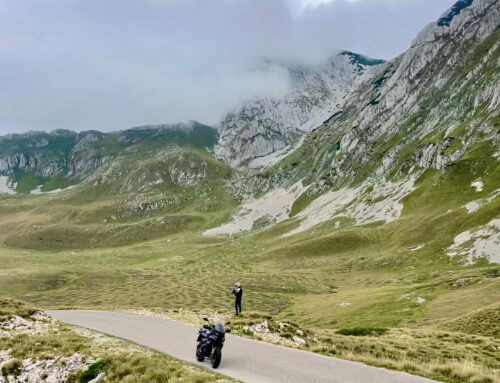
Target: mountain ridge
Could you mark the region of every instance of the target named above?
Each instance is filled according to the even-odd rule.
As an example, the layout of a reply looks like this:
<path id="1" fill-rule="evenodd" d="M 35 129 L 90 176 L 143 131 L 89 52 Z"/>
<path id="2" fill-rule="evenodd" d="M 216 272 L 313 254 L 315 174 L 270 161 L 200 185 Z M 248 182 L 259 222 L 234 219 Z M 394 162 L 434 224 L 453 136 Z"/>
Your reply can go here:
<path id="1" fill-rule="evenodd" d="M 19 134 L 11 134 L 0 138 L 0 176 L 9 176 L 21 173 L 31 173 L 37 177 L 45 178 L 64 177 L 70 180 L 79 180 L 89 176 L 102 165 L 110 160 L 127 147 L 136 143 L 150 139 L 163 140 L 168 140 L 211 150 L 217 138 L 216 129 L 194 122 L 185 123 L 141 126 L 115 132 L 105 133 L 93 130 L 78 132 L 67 130 L 57 130 L 50 132 L 30 132 Z"/>

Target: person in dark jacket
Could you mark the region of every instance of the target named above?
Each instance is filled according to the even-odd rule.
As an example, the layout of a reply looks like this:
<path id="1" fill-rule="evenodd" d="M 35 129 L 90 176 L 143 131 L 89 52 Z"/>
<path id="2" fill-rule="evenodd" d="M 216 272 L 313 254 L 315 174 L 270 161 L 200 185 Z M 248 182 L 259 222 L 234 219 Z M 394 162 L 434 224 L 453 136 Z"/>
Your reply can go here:
<path id="1" fill-rule="evenodd" d="M 235 287 L 232 292 L 232 293 L 235 297 L 235 307 L 236 315 L 239 315 L 241 312 L 241 304 L 243 292 L 243 288 L 242 290 L 241 285 L 238 281 L 235 285 Z"/>

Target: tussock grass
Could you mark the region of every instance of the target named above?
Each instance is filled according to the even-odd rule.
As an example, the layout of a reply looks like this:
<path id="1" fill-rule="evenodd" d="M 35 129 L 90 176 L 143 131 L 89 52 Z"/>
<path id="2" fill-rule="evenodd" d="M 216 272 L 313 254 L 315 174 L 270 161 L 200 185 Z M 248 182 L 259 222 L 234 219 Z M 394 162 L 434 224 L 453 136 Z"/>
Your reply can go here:
<path id="1" fill-rule="evenodd" d="M 105 371 L 105 370 L 110 364 L 111 360 L 106 358 L 107 359 L 102 359 L 97 361 L 88 367 L 88 369 L 74 375 L 70 381 L 78 381 L 82 383 L 86 383 L 97 377 L 100 373 Z"/>
<path id="2" fill-rule="evenodd" d="M 4 350 L 11 350 L 11 355 L 16 358 L 21 359 L 31 358 L 38 359 L 48 359 L 57 356 L 62 356 L 66 357 L 78 352 L 84 354 L 91 351 L 91 344 L 85 338 L 74 333 L 69 327 L 62 326 L 57 328 L 57 331 L 53 331 L 45 335 L 37 335 L 19 334 L 12 337 L 8 337 L 0 338 L 0 348 Z"/>
<path id="3" fill-rule="evenodd" d="M 24 302 L 17 300 L 6 298 L 0 298 L 0 321 L 3 321 L 9 319 L 14 315 L 19 316 L 25 318 L 29 317 L 37 311 L 34 307 Z"/>
<path id="4" fill-rule="evenodd" d="M 317 335 L 318 344 L 311 344 L 311 350 L 323 354 L 383 367 L 404 371 L 445 382 L 500 382 L 500 364 L 497 353 L 500 346 L 500 342 L 487 337 L 427 329 L 389 329 L 386 334 L 377 337 L 365 336 L 356 337 L 345 336 L 327 331 Z"/>
<path id="5" fill-rule="evenodd" d="M 86 374 L 84 373 L 75 375 L 69 382 L 88 382 L 88 377 L 95 376 L 100 372 L 105 371 L 107 375 L 106 381 L 111 382 L 124 382 L 128 383 L 143 382 L 155 382 L 159 383 L 170 382 L 177 382 L 200 383 L 222 381 L 222 377 L 217 375 L 206 372 L 198 368 L 192 367 L 186 364 L 161 355 L 153 355 L 151 356 L 139 353 L 129 353 L 123 352 L 115 355 L 111 354 L 104 365 L 96 367 L 92 374 Z M 224 379 L 225 382 L 230 382 L 234 380 Z"/>
<path id="6" fill-rule="evenodd" d="M 455 331 L 493 337 L 499 339 L 500 337 L 500 304 L 495 307 L 481 309 L 473 312 L 465 316 L 452 321 L 442 326 Z"/>

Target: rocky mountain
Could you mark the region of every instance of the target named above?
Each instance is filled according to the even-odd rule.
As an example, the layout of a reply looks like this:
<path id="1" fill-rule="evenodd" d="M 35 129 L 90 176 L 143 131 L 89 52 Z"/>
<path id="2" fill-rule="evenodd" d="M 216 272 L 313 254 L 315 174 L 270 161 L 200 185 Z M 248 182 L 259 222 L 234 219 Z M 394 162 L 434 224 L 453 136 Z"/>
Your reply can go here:
<path id="1" fill-rule="evenodd" d="M 472 2 L 460 1 L 437 21 L 424 28 L 405 53 L 390 61 L 376 66 L 369 76 L 346 95 L 342 108 L 325 123 L 305 136 L 301 146 L 277 163 L 247 177 L 265 193 L 258 199 L 248 201 L 229 224 L 207 231 L 206 236 L 247 230 L 262 222 L 268 227 L 296 216 L 298 225 L 284 235 L 290 235 L 310 230 L 330 222 L 329 231 L 345 227 L 399 221 L 404 212 L 404 202 L 425 194 L 418 209 L 425 215 L 456 213 L 459 218 L 453 233 L 450 216 L 450 238 L 470 227 L 458 240 L 458 245 L 451 245 L 449 253 L 466 255 L 470 259 L 476 253 L 498 262 L 498 208 L 500 185 L 500 2 L 493 0 L 476 0 Z M 436 206 L 435 197 L 449 195 Z M 426 212 L 433 205 L 434 211 Z M 469 239 L 477 239 L 472 245 Z"/>
<path id="2" fill-rule="evenodd" d="M 345 98 L 348 92 L 373 74 L 373 67 L 383 63 L 383 60 L 372 59 L 350 52 L 342 52 L 332 57 L 326 64 L 315 67 L 291 66 L 285 67 L 289 73 L 291 81 L 290 90 L 283 98 L 261 98 L 250 101 L 224 117 L 219 128 L 220 138 L 215 148 L 215 154 L 233 166 L 248 165 L 252 167 L 267 165 L 277 157 L 282 156 L 295 145 L 303 134 L 319 126 L 330 117 L 341 110 Z"/>
<path id="3" fill-rule="evenodd" d="M 49 133 L 43 132 L 30 132 L 22 134 L 12 134 L 0 138 L 0 176 L 9 177 L 11 185 L 16 185 L 17 190 L 23 192 L 29 192 L 38 186 L 44 191 L 49 191 L 72 184 L 91 176 L 102 165 L 107 163 L 126 149 L 141 142 L 145 143 L 149 142 L 185 145 L 212 151 L 217 138 L 217 133 L 213 128 L 194 122 L 184 124 L 174 124 L 137 127 L 122 131 L 110 133 L 103 133 L 96 131 L 86 131 L 78 133 L 67 130 L 56 130 Z"/>
<path id="4" fill-rule="evenodd" d="M 480 141 L 488 141 L 494 146 L 499 140 L 497 127 L 498 107 L 500 102 L 498 72 L 498 31 L 500 3 L 490 0 L 477 0 L 468 7 L 464 8 L 451 19 L 448 26 L 439 21 L 428 25 L 416 38 L 408 51 L 391 61 L 377 66 L 375 74 L 350 92 L 344 100 L 343 108 L 315 131 L 307 136 L 299 149 L 270 169 L 263 171 L 261 175 L 274 181 L 270 184 L 291 185 L 303 178 L 309 183 L 314 181 L 323 189 L 364 180 L 368 177 L 379 177 L 395 172 L 407 170 L 413 167 L 443 169 L 450 163 L 463 157 L 472 146 Z"/>

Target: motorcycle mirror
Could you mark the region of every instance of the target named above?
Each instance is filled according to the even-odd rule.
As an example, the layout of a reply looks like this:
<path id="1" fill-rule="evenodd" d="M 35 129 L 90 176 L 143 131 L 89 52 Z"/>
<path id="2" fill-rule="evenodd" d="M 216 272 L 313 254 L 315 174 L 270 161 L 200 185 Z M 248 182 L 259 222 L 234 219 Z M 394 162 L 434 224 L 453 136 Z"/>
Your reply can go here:
<path id="1" fill-rule="evenodd" d="M 226 333 L 230 333 L 232 331 L 230 329 L 226 329 L 225 331 Z"/>
<path id="2" fill-rule="evenodd" d="M 203 320 L 207 322 L 209 322 L 208 318 L 204 317 Z"/>
<path id="3" fill-rule="evenodd" d="M 229 325 L 231 324 L 231 322 L 227 322 L 224 324 Z"/>

